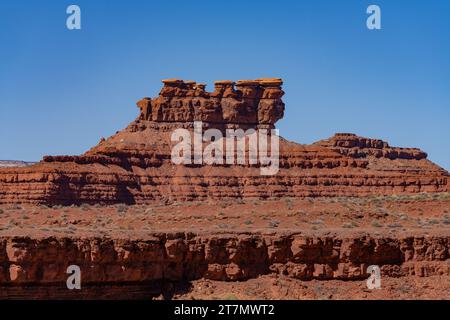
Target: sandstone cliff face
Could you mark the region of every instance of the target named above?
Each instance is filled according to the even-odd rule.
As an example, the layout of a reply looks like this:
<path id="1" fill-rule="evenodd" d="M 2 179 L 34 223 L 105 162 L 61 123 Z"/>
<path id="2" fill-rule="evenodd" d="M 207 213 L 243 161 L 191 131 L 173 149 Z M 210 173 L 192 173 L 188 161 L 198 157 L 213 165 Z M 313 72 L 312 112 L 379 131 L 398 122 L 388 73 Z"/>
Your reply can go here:
<path id="1" fill-rule="evenodd" d="M 163 80 L 164 86 L 156 99 L 145 98 L 136 103 L 141 110 L 140 119 L 158 122 L 186 122 L 201 121 L 209 123 L 234 124 L 267 124 L 272 125 L 283 116 L 284 104 L 281 99 L 284 93 L 281 89 L 282 79 L 241 80 L 236 83 L 229 81 L 215 81 L 215 91 L 211 93 L 205 91 L 205 85 L 196 83 L 192 81 L 184 81 L 176 79 Z"/>
<path id="2" fill-rule="evenodd" d="M 404 236 L 399 238 L 360 236 L 310 236 L 299 233 L 293 233 L 282 235 L 244 234 L 200 235 L 192 233 L 157 233 L 142 239 L 127 239 L 50 237 L 32 238 L 18 236 L 0 237 L 0 298 L 16 296 L 21 297 L 73 297 L 85 294 L 93 287 L 100 283 L 104 286 L 122 286 L 116 297 L 126 298 L 130 291 L 124 290 L 123 286 L 140 288 L 140 296 L 149 298 L 148 286 L 152 284 L 160 287 L 162 282 L 187 281 L 200 278 L 231 281 L 244 280 L 268 273 L 276 273 L 302 280 L 321 279 L 361 280 L 367 278 L 366 270 L 369 265 L 379 265 L 383 275 L 396 277 L 412 275 L 421 276 L 450 275 L 450 238 L 446 236 Z M 83 290 L 79 292 L 66 290 L 67 266 L 75 264 L 81 268 Z M 39 288 L 38 295 L 33 288 Z"/>
<path id="3" fill-rule="evenodd" d="M 449 192 L 448 172 L 426 159 L 426 154 L 418 149 L 391 147 L 384 141 L 359 137 L 352 134 L 337 134 L 332 138 L 309 145 L 302 145 L 280 138 L 279 172 L 272 176 L 261 176 L 259 165 L 246 163 L 237 165 L 175 165 L 171 160 L 171 151 L 174 145 L 170 137 L 176 128 L 184 128 L 193 131 L 193 121 L 203 121 L 203 129 L 213 128 L 222 131 L 229 129 L 273 129 L 276 121 L 282 118 L 284 112 L 283 93 L 280 79 L 265 79 L 232 81 L 217 81 L 213 92 L 206 92 L 204 84 L 174 79 L 163 80 L 164 85 L 159 96 L 153 99 L 145 98 L 137 103 L 141 113 L 126 129 L 107 139 L 102 139 L 99 144 L 81 156 L 47 156 L 38 164 L 24 168 L 0 169 L 0 203 L 70 204 L 91 203 L 148 203 L 154 201 L 175 201 L 229 198 L 265 198 L 315 196 L 343 196 L 382 195 L 424 192 Z"/>

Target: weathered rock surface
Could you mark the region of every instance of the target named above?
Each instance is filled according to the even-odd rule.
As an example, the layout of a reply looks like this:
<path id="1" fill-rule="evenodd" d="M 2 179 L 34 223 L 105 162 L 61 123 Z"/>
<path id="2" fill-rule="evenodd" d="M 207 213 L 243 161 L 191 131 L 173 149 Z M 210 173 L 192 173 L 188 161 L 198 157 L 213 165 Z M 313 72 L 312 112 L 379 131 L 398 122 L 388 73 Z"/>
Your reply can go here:
<path id="1" fill-rule="evenodd" d="M 323 280 L 331 279 L 354 280 L 367 278 L 366 270 L 369 265 L 379 265 L 383 275 L 392 277 L 450 275 L 450 239 L 448 235 L 430 236 L 371 237 L 366 235 L 356 236 L 309 236 L 301 233 L 279 234 L 227 234 L 205 235 L 178 232 L 174 233 L 156 233 L 141 239 L 126 239 L 59 237 L 32 238 L 19 236 L 0 238 L 0 298 L 13 297 L 83 297 L 100 284 L 105 288 L 122 288 L 109 293 L 111 298 L 149 297 L 152 292 L 148 288 L 153 288 L 155 293 L 161 292 L 165 283 L 203 279 L 234 281 L 254 278 L 263 274 L 275 273 L 302 280 L 318 279 Z M 81 267 L 83 290 L 71 291 L 66 288 L 67 266 L 75 264 Z"/>
<path id="2" fill-rule="evenodd" d="M 283 116 L 284 104 L 281 99 L 284 93 L 281 89 L 282 79 L 241 80 L 236 83 L 229 81 L 215 81 L 215 91 L 211 93 L 205 91 L 205 84 L 197 84 L 192 81 L 186 81 L 175 79 L 163 80 L 164 86 L 156 99 L 145 98 L 136 103 L 141 110 L 140 119 L 158 122 L 187 122 L 200 121 L 217 124 L 267 124 L 272 125 Z"/>
<path id="3" fill-rule="evenodd" d="M 102 139 L 98 145 L 81 156 L 47 156 L 39 163 L 30 167 L 0 169 L 0 203 L 68 204 L 91 203 L 148 203 L 154 201 L 174 201 L 233 198 L 270 198 L 300 196 L 347 196 L 405 194 L 423 192 L 449 192 L 448 172 L 426 159 L 426 154 L 418 149 L 390 147 L 385 141 L 364 138 L 351 134 L 339 134 L 311 145 L 302 145 L 280 138 L 280 169 L 276 175 L 262 176 L 258 165 L 243 164 L 237 165 L 175 165 L 171 160 L 171 149 L 176 144 L 170 140 L 175 129 L 182 128 L 193 130 L 193 121 L 202 121 L 204 129 L 213 128 L 223 131 L 229 128 L 253 129 L 258 130 L 274 128 L 275 122 L 283 117 L 284 109 L 282 83 L 281 79 L 265 79 L 215 82 L 215 92 L 206 92 L 204 84 L 174 79 L 163 80 L 164 85 L 159 96 L 153 99 L 145 98 L 137 102 L 140 112 L 138 118 L 122 131 L 107 139 Z"/>

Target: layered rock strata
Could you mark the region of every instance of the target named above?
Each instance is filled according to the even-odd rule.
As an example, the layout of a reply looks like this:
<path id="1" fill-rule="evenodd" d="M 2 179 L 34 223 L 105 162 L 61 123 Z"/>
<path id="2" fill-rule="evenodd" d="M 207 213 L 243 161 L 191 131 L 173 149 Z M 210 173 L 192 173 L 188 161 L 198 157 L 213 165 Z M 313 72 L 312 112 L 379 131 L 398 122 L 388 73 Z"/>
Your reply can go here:
<path id="1" fill-rule="evenodd" d="M 140 239 L 81 238 L 52 236 L 36 238 L 18 236 L 0 237 L 0 298 L 100 298 L 148 298 L 153 294 L 157 295 L 164 291 L 167 283 L 184 282 L 200 278 L 231 281 L 250 279 L 263 274 L 276 273 L 302 280 L 320 279 L 362 280 L 368 277 L 366 273 L 368 265 L 380 265 L 382 275 L 391 277 L 414 276 L 450 275 L 450 237 L 446 235 L 425 236 L 373 237 L 365 235 L 332 235 L 324 236 L 295 233 L 266 235 L 262 234 L 227 234 L 205 235 L 179 232 L 175 233 L 156 233 Z M 80 267 L 82 279 L 82 290 L 67 290 L 67 267 L 74 264 Z"/>
<path id="2" fill-rule="evenodd" d="M 448 172 L 428 160 L 426 153 L 418 149 L 390 147 L 385 141 L 360 137 L 353 134 L 339 134 L 311 145 L 303 145 L 279 138 L 279 171 L 274 175 L 267 176 L 261 175 L 260 164 L 252 164 L 248 161 L 242 164 L 174 164 L 171 160 L 171 152 L 175 144 L 171 138 L 175 129 L 184 128 L 193 131 L 194 122 L 201 122 L 203 129 L 216 129 L 223 133 L 228 129 L 237 129 L 261 131 L 273 129 L 277 121 L 283 117 L 285 107 L 282 98 L 281 79 L 266 79 L 231 81 L 217 81 L 213 92 L 206 92 L 204 84 L 174 79 L 163 80 L 164 84 L 158 98 L 144 98 L 137 103 L 141 114 L 128 127 L 107 139 L 102 139 L 98 145 L 80 156 L 46 156 L 40 163 L 24 168 L 9 168 L 0 170 L 0 203 L 69 204 L 92 203 L 148 203 L 154 201 L 176 201 L 233 198 L 266 198 L 320 196 L 349 196 L 382 195 L 449 191 Z"/>

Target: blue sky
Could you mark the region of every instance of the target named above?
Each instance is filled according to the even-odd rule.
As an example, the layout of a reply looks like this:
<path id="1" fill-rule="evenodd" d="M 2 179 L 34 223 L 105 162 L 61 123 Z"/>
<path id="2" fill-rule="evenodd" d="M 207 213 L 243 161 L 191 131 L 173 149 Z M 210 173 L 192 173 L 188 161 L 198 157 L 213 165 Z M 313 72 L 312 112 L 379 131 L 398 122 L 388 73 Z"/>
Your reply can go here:
<path id="1" fill-rule="evenodd" d="M 336 132 L 352 132 L 364 136 L 383 139 L 395 146 L 418 147 L 429 153 L 429 159 L 450 170 L 450 1 L 391 0 L 293 1 L 211 1 L 101 1 L 24 1 L 0 1 L 0 159 L 39 160 L 46 154 L 80 154 L 96 144 L 101 137 L 106 137 L 123 128 L 138 115 L 136 101 L 145 96 L 157 96 L 163 78 L 175 77 L 205 82 L 211 91 L 215 79 L 249 79 L 263 77 L 280 77 L 284 79 L 286 117 L 278 122 L 281 136 L 302 143 L 309 143 L 332 136 Z M 379 4 L 382 15 L 382 30 L 371 31 L 366 28 L 366 9 L 369 4 Z M 81 7 L 82 29 L 73 31 L 66 30 L 66 7 L 74 3 Z"/>

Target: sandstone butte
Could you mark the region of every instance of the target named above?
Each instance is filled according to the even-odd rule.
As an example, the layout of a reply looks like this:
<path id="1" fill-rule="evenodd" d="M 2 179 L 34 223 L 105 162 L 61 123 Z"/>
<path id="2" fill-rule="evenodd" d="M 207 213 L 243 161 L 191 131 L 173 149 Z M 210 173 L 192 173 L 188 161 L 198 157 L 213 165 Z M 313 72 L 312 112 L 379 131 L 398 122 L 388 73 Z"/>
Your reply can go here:
<path id="1" fill-rule="evenodd" d="M 98 145 L 80 156 L 45 156 L 42 161 L 29 167 L 0 169 L 0 204 L 22 203 L 56 205 L 125 203 L 130 204 L 143 204 L 155 201 L 188 201 L 193 200 L 247 198 L 272 199 L 284 197 L 354 196 L 375 195 L 410 194 L 422 192 L 447 192 L 449 173 L 427 159 L 427 154 L 419 149 L 392 147 L 382 140 L 366 138 L 347 133 L 339 133 L 328 139 L 319 141 L 310 145 L 304 145 L 279 138 L 280 161 L 278 174 L 271 176 L 262 176 L 257 165 L 176 165 L 171 162 L 172 132 L 179 127 L 193 130 L 193 121 L 202 121 L 205 128 L 216 128 L 223 131 L 229 128 L 271 129 L 284 113 L 282 80 L 277 78 L 265 78 L 256 80 L 216 81 L 213 93 L 205 91 L 205 84 L 175 79 L 163 80 L 163 86 L 157 98 L 144 98 L 136 103 L 140 110 L 139 116 L 123 130 L 106 139 L 102 139 Z"/>

